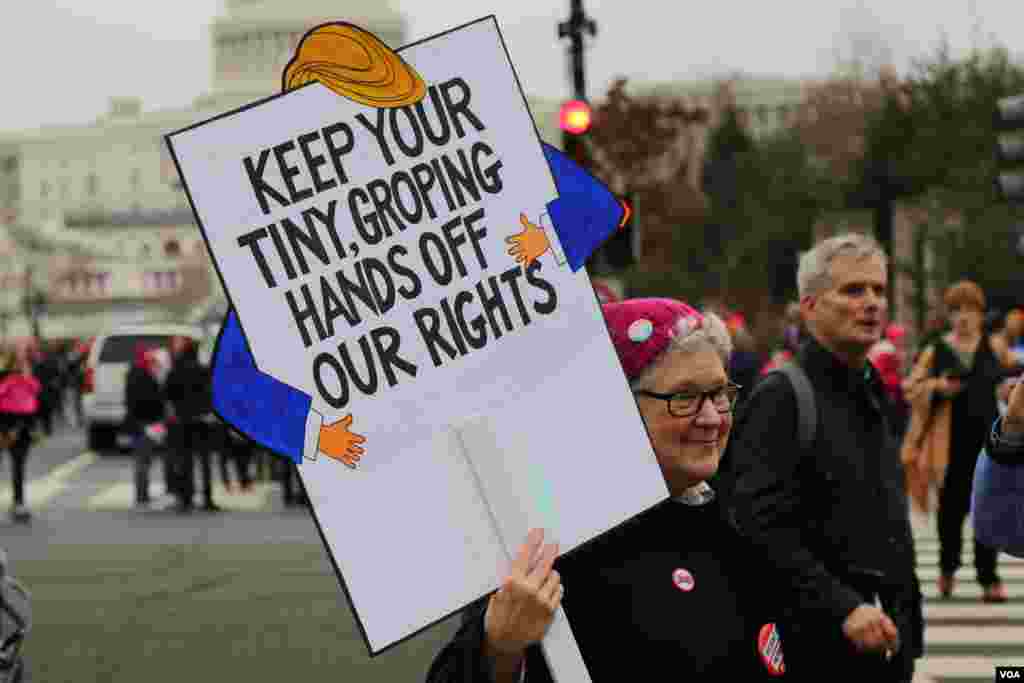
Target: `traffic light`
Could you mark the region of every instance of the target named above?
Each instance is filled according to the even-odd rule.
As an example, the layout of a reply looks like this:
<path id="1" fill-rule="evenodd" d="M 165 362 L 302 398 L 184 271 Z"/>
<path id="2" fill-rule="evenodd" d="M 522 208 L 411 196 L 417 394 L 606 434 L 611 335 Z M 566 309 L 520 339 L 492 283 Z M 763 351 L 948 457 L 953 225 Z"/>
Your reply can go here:
<path id="1" fill-rule="evenodd" d="M 1008 201 L 1018 203 L 1024 203 L 1024 94 L 999 100 L 996 121 L 996 128 L 1000 133 L 997 139 L 998 160 L 1004 169 L 1000 171 L 996 181 L 997 187 L 1002 197 Z"/>
<path id="2" fill-rule="evenodd" d="M 590 129 L 592 121 L 592 112 L 588 104 L 582 100 L 570 100 L 561 106 L 559 114 L 559 124 L 562 131 L 564 153 L 585 169 L 589 167 L 584 138 Z"/>
<path id="3" fill-rule="evenodd" d="M 560 110 L 560 126 L 563 131 L 575 135 L 580 135 L 584 134 L 589 130 L 592 119 L 592 112 L 589 105 L 585 101 L 579 100 L 571 100 L 563 104 Z"/>

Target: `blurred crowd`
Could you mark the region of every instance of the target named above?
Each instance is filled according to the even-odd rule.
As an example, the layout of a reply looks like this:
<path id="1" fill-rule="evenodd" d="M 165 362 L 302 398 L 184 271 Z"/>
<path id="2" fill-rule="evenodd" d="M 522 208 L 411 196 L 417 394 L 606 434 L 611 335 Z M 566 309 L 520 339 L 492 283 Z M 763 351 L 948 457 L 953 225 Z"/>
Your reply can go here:
<path id="1" fill-rule="evenodd" d="M 214 462 L 219 455 L 219 475 L 227 494 L 251 492 L 256 480 L 270 478 L 280 482 L 286 506 L 308 504 L 295 467 L 281 458 L 274 458 L 219 420 L 212 412 L 209 368 L 199 362 L 197 343 L 184 337 L 174 337 L 170 347 L 138 345 L 126 380 L 124 402 L 128 414 L 120 432 L 131 439 L 136 506 L 149 507 L 155 503 L 150 494 L 155 466 L 160 469 L 165 492 L 175 500 L 174 510 L 187 514 L 197 506 L 210 513 L 222 510 L 214 498 Z M 82 397 L 86 387 L 86 366 L 92 340 L 53 344 L 49 349 L 34 341 L 0 349 L 0 456 L 9 455 L 12 496 L 11 518 L 20 523 L 32 519 L 26 503 L 25 466 L 31 451 L 61 428 L 84 429 Z"/>

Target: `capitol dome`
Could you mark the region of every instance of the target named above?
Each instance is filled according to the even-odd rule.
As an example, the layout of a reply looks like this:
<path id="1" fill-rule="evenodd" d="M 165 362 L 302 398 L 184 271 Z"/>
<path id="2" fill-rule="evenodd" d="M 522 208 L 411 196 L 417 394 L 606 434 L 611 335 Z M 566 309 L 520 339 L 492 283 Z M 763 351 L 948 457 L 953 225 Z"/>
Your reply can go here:
<path id="1" fill-rule="evenodd" d="M 334 21 L 345 21 L 372 32 L 392 48 L 401 47 L 406 41 L 406 24 L 400 13 L 386 0 L 359 3 L 334 0 L 226 0 L 226 15 L 216 19 L 212 26 L 214 93 L 224 95 L 264 97 L 279 92 L 282 70 L 290 59 L 299 40 L 311 28 L 319 24 Z"/>

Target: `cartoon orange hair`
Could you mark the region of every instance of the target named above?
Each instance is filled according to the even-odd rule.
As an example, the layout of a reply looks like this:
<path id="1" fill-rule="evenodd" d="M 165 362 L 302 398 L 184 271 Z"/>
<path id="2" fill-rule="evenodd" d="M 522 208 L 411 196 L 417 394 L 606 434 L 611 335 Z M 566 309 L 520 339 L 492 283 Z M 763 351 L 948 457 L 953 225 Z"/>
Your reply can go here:
<path id="1" fill-rule="evenodd" d="M 334 22 L 318 26 L 308 32 L 299 43 L 294 56 L 282 74 L 282 90 L 286 91 L 300 87 L 316 80 L 339 95 L 368 106 L 380 108 L 392 108 L 410 105 L 422 100 L 426 93 L 426 85 L 423 79 L 405 60 L 373 34 L 350 23 Z"/>

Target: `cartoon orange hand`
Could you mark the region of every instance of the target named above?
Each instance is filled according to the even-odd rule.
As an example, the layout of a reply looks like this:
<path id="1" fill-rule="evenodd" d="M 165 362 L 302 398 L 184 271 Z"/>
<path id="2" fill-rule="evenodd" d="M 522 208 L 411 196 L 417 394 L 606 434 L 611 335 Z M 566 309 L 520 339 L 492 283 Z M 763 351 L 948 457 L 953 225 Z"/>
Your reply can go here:
<path id="1" fill-rule="evenodd" d="M 550 243 L 547 235 L 544 230 L 529 221 L 525 214 L 520 214 L 520 222 L 524 229 L 523 231 L 506 238 L 506 242 L 513 245 L 507 253 L 515 257 L 516 262 L 528 267 L 550 248 Z"/>
<path id="2" fill-rule="evenodd" d="M 354 469 L 365 450 L 357 445 L 366 441 L 364 437 L 348 430 L 354 418 L 350 414 L 342 419 L 330 425 L 321 426 L 318 450 Z"/>

